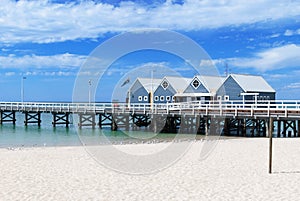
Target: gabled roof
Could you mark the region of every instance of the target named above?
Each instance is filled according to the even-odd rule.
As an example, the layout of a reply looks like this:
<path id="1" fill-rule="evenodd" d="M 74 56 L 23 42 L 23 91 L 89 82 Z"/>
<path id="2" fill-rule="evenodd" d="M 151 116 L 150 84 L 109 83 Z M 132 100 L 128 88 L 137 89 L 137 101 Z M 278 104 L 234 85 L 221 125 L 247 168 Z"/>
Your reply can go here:
<path id="1" fill-rule="evenodd" d="M 172 87 L 173 87 L 176 92 L 177 93 L 181 93 L 185 90 L 192 80 L 191 78 L 178 77 L 170 76 L 166 76 L 162 79 L 161 83 L 165 80 L 167 80 Z"/>
<path id="2" fill-rule="evenodd" d="M 232 77 L 240 86 L 245 92 L 276 92 L 266 81 L 262 76 L 250 75 L 235 74 L 231 74 L 226 78 Z"/>
<path id="3" fill-rule="evenodd" d="M 152 78 L 154 79 L 148 78 L 136 78 L 138 79 L 134 82 L 139 81 L 144 88 L 145 88 L 148 93 L 152 92 L 151 91 L 151 90 L 155 91 L 158 86 L 160 85 L 161 81 L 161 79 Z"/>
<path id="4" fill-rule="evenodd" d="M 198 75 L 196 76 L 208 90 L 211 93 L 215 93 L 221 86 L 225 80 L 226 79 L 225 77 L 215 76 L 202 76 Z"/>

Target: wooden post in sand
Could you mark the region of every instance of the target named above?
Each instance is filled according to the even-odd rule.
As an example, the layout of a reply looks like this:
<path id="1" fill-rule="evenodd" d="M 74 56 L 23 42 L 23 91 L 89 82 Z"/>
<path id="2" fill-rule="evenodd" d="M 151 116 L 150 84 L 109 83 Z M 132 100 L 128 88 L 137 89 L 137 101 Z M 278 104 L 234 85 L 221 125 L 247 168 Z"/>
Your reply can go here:
<path id="1" fill-rule="evenodd" d="M 272 142 L 273 126 L 273 118 L 269 118 L 268 132 L 269 138 L 269 174 L 273 173 L 272 172 L 272 145 L 273 147 Z"/>

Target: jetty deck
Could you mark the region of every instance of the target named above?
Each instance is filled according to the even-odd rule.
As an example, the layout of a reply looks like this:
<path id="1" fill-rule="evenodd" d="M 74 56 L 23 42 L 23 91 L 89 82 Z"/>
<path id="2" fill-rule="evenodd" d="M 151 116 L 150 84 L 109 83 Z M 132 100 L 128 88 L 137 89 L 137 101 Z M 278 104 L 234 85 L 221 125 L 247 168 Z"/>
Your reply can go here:
<path id="1" fill-rule="evenodd" d="M 100 128 L 109 126 L 113 131 L 119 128 L 129 129 L 133 129 L 152 126 L 152 130 L 158 127 L 163 127 L 164 132 L 176 132 L 178 129 L 195 132 L 200 133 L 206 133 L 212 130 L 213 124 L 223 128 L 223 132 L 229 134 L 233 131 L 238 134 L 246 135 L 247 130 L 251 130 L 252 135 L 266 135 L 267 123 L 272 119 L 273 124 L 277 126 L 277 136 L 298 136 L 300 129 L 300 100 L 278 100 L 274 101 L 256 102 L 228 101 L 224 102 L 220 101 L 194 102 L 159 104 L 137 104 L 117 103 L 57 103 L 35 102 L 0 102 L 0 124 L 11 122 L 15 124 L 16 120 L 15 113 L 24 113 L 24 125 L 35 124 L 41 125 L 41 113 L 53 113 L 53 127 L 59 124 L 63 124 L 68 127 L 70 123 L 68 115 L 73 114 L 73 118 L 78 118 L 78 125 L 80 128 L 86 126 L 96 127 L 97 124 Z"/>

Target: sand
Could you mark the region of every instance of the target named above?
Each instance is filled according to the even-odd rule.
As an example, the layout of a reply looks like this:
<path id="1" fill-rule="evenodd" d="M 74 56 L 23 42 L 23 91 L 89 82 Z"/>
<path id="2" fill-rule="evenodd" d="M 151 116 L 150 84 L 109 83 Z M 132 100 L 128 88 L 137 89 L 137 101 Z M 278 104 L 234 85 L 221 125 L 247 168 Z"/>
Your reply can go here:
<path id="1" fill-rule="evenodd" d="M 103 167 L 89 155 L 83 147 L 49 147 L 13 149 L 0 149 L 0 200 L 223 200 L 299 200 L 300 194 L 300 139 L 274 139 L 274 155 L 273 174 L 268 174 L 268 138 L 250 139 L 222 139 L 206 160 L 199 161 L 199 153 L 204 141 L 194 142 L 190 150 L 176 163 L 170 167 L 154 174 L 144 175 L 134 175 L 122 174 Z M 142 149 L 148 146 L 160 148 L 164 143 L 159 143 L 154 145 L 118 145 L 125 149 Z"/>

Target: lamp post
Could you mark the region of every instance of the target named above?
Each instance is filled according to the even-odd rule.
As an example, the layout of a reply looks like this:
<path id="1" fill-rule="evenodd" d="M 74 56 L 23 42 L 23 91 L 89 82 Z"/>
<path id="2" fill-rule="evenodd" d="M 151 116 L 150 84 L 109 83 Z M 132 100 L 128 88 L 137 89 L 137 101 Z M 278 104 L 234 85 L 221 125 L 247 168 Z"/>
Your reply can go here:
<path id="1" fill-rule="evenodd" d="M 130 110 L 131 100 L 131 87 L 129 87 L 128 96 L 128 107 Z"/>
<path id="2" fill-rule="evenodd" d="M 153 97 L 153 69 L 151 72 L 151 94 L 150 98 L 151 100 L 150 101 L 151 109 L 153 109 L 153 102 L 154 104 Z"/>
<path id="3" fill-rule="evenodd" d="M 24 76 L 22 76 L 21 81 L 21 100 L 22 104 L 24 101 L 24 80 L 27 78 Z"/>
<path id="4" fill-rule="evenodd" d="M 89 106 L 91 103 L 91 83 L 92 85 L 91 80 L 90 78 L 88 82 L 89 87 L 89 91 L 88 95 L 89 101 Z"/>

